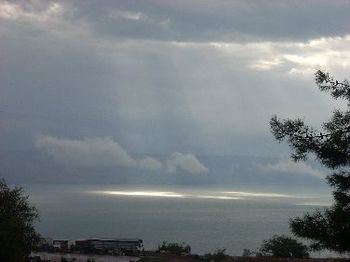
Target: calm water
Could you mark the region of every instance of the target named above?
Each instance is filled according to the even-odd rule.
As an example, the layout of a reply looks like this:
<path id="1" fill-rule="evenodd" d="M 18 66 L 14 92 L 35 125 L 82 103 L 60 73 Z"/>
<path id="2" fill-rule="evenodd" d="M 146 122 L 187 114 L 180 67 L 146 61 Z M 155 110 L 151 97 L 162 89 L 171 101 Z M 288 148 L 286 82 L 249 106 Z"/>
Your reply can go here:
<path id="1" fill-rule="evenodd" d="M 329 205 L 331 201 L 330 192 L 325 190 L 316 192 L 307 188 L 292 188 L 275 190 L 270 188 L 214 188 L 169 187 L 155 186 L 151 187 L 91 185 L 28 185 L 24 187 L 30 195 L 31 202 L 36 205 L 40 211 L 41 221 L 37 224 L 37 228 L 41 234 L 48 237 L 73 239 L 91 237 L 142 238 L 147 249 L 153 249 L 163 240 L 189 243 L 194 253 L 212 252 L 218 249 L 226 248 L 228 254 L 241 255 L 244 248 L 255 249 L 261 244 L 262 240 L 270 237 L 275 234 L 288 233 L 288 220 L 309 211 Z"/>

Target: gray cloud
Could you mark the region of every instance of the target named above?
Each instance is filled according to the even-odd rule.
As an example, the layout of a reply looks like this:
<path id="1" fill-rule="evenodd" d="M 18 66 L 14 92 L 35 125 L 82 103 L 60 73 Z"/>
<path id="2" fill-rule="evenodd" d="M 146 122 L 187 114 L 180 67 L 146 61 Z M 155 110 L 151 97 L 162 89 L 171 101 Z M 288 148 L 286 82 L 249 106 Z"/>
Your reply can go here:
<path id="1" fill-rule="evenodd" d="M 344 0 L 335 1 L 317 0 L 291 2 L 287 0 L 283 2 L 276 0 L 262 2 L 257 0 L 241 1 L 219 1 L 214 0 L 200 1 L 196 0 L 171 2 L 154 0 L 145 2 L 135 1 L 123 1 L 104 1 L 102 5 L 100 1 L 61 1 L 57 2 L 39 1 L 3 1 L 0 5 L 0 18 L 20 22 L 30 22 L 42 25 L 58 31 L 70 24 L 71 27 L 77 29 L 80 25 L 80 33 L 86 33 L 86 29 L 91 30 L 101 38 L 114 38 L 159 40 L 166 41 L 192 41 L 196 42 L 219 41 L 228 41 L 277 40 L 288 40 L 296 39 L 304 41 L 313 38 L 341 36 L 348 33 L 347 25 L 350 21 L 348 14 L 350 9 L 348 2 Z"/>
<path id="2" fill-rule="evenodd" d="M 187 157 L 171 157 L 173 152 L 193 152 L 193 156 L 237 155 L 278 157 L 288 155 L 288 149 L 274 141 L 269 131 L 268 123 L 271 115 L 277 114 L 282 117 L 303 117 L 317 128 L 329 116 L 334 108 L 344 106 L 340 101 L 333 101 L 325 94 L 319 92 L 313 82 L 313 72 L 317 69 L 327 69 L 341 79 L 347 77 L 350 68 L 349 5 L 346 1 L 213 1 L 130 1 L 58 1 L 0 1 L 0 53 L 2 62 L 0 66 L 0 154 L 33 152 L 33 137 L 49 133 L 51 137 L 42 137 L 41 150 L 72 165 L 73 160 L 81 166 L 121 167 L 126 169 L 167 171 L 168 166 L 164 159 L 174 162 L 169 169 L 185 173 L 196 169 L 193 160 L 187 169 L 177 162 Z M 0 169 L 11 170 L 10 165 L 22 165 L 14 160 L 11 164 L 4 161 Z M 63 147 L 71 152 L 80 151 L 83 159 L 78 159 L 77 154 L 65 155 Z M 57 137 L 91 137 L 85 140 L 61 139 Z M 105 137 L 118 137 L 118 142 Z M 32 165 L 33 175 L 37 167 Z"/>
<path id="3" fill-rule="evenodd" d="M 270 164 L 268 164 L 264 166 L 260 166 L 260 169 L 265 172 L 277 172 L 282 173 L 312 176 L 321 178 L 325 178 L 325 173 L 320 170 L 313 167 L 303 162 L 296 163 L 290 160 L 281 160 L 276 163 Z"/>
<path id="4" fill-rule="evenodd" d="M 87 168 L 98 167 L 106 167 L 137 168 L 143 170 L 159 171 L 163 168 L 162 162 L 152 157 L 147 156 L 143 158 L 135 158 L 130 155 L 115 141 L 111 137 L 97 138 L 85 138 L 81 140 L 77 140 L 58 138 L 50 136 L 39 136 L 36 141 L 36 148 L 50 156 L 57 162 L 67 167 Z M 171 173 L 179 172 L 180 173 L 188 173 L 192 174 L 207 173 L 208 169 L 192 154 L 185 154 L 174 152 L 166 161 L 167 171 Z"/>
<path id="5" fill-rule="evenodd" d="M 254 154 L 268 151 L 272 153 L 276 150 L 268 130 L 269 117 L 277 112 L 287 116 L 304 116 L 317 126 L 330 113 L 336 104 L 319 92 L 313 83 L 313 71 L 319 67 L 329 68 L 338 75 L 345 76 L 348 68 L 349 37 L 323 38 L 302 42 L 264 42 L 236 43 L 210 42 L 206 43 L 150 41 L 112 41 L 107 38 L 99 38 L 88 30 L 82 41 L 78 41 L 74 36 L 76 28 L 60 27 L 61 34 L 42 31 L 34 38 L 16 31 L 5 33 L 0 48 L 6 63 L 0 72 L 0 81 L 2 88 L 1 109 L 9 112 L 8 135 L 14 136 L 13 118 L 25 126 L 22 132 L 28 132 L 28 138 L 38 133 L 49 133 L 59 137 L 79 136 L 102 137 L 114 134 L 131 152 L 165 154 L 188 151 L 204 154 Z M 13 72 L 23 72 L 18 77 L 12 78 Z M 310 100 L 316 109 L 310 111 Z M 266 150 L 266 146 L 275 148 Z"/>
<path id="6" fill-rule="evenodd" d="M 208 168 L 203 165 L 193 154 L 185 154 L 177 152 L 175 152 L 166 160 L 166 164 L 168 172 L 173 173 L 174 173 L 179 170 L 180 171 L 184 171 L 193 174 L 199 174 L 208 173 Z"/>
<path id="7" fill-rule="evenodd" d="M 307 1 L 286 1 L 282 2 L 277 0 L 263 2 L 258 0 L 240 1 L 220 1 L 212 0 L 200 1 L 196 0 L 186 1 L 164 1 L 154 0 L 145 2 L 135 1 L 109 1 L 102 4 L 98 1 L 90 1 L 84 4 L 76 3 L 77 12 L 76 19 L 84 18 L 98 34 L 110 37 L 138 39 L 147 39 L 171 41 L 187 41 L 204 42 L 213 40 L 222 41 L 250 41 L 254 39 L 262 40 L 271 39 L 284 41 L 294 39 L 304 40 L 326 36 L 337 36 L 346 34 L 348 30 L 347 25 L 350 21 L 348 14 L 350 7 L 347 1 L 319 1 L 315 0 Z"/>
<path id="8" fill-rule="evenodd" d="M 158 170 L 162 168 L 161 162 L 153 158 L 149 157 L 138 159 L 132 157 L 116 142 L 112 139 L 107 137 L 103 138 L 85 138 L 82 140 L 73 140 L 51 137 L 53 136 L 41 136 L 37 138 L 36 147 L 50 156 L 56 161 L 66 166 L 80 167 L 84 168 L 99 167 L 99 166 L 106 167 L 138 168 L 149 170 Z"/>

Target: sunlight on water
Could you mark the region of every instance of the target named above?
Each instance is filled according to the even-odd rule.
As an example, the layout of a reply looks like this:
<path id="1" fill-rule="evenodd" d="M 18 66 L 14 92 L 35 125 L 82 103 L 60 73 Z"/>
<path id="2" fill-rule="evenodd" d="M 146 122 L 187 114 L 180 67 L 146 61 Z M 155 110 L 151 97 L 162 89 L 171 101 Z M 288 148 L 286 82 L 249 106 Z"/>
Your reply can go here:
<path id="1" fill-rule="evenodd" d="M 228 192 L 223 192 L 221 193 L 227 194 L 231 194 L 237 196 L 255 197 L 265 197 L 282 198 L 294 198 L 298 196 L 287 195 L 285 194 L 267 193 L 254 193 L 248 192 L 234 191 L 230 191 Z"/>
<path id="2" fill-rule="evenodd" d="M 298 203 L 295 205 L 304 206 L 315 206 L 324 207 L 328 207 L 332 205 L 329 201 L 329 203 L 327 202 L 304 202 L 302 203 Z"/>
<path id="3" fill-rule="evenodd" d="M 307 198 L 309 199 L 314 197 L 301 196 L 289 195 L 285 194 L 269 193 L 247 192 L 238 191 L 216 192 L 217 191 L 203 192 L 189 192 L 185 193 L 181 192 L 163 191 L 127 191 L 125 190 L 121 191 L 107 190 L 105 191 L 89 191 L 88 193 L 100 194 L 105 195 L 125 196 L 132 197 L 148 197 L 171 198 L 184 198 L 193 199 L 197 198 L 204 199 L 234 200 L 258 198 L 279 198 L 283 199 L 288 198 Z"/>
<path id="4" fill-rule="evenodd" d="M 173 193 L 175 192 L 161 192 L 153 191 L 155 192 L 137 191 L 92 191 L 91 193 L 103 194 L 110 195 L 132 196 L 136 196 L 155 197 L 167 197 L 180 198 L 184 197 L 184 195 Z"/>
<path id="5" fill-rule="evenodd" d="M 89 193 L 101 194 L 106 195 L 126 196 L 135 197 L 144 197 L 177 198 L 191 198 L 212 199 L 231 200 L 235 200 L 242 199 L 241 197 L 223 195 L 220 193 L 217 195 L 195 194 L 189 194 L 172 192 L 150 191 L 89 191 Z"/>
<path id="6" fill-rule="evenodd" d="M 164 240 L 177 242 L 182 240 L 191 245 L 194 253 L 203 254 L 209 252 L 214 252 L 218 249 L 226 248 L 228 254 L 241 255 L 244 248 L 254 249 L 261 245 L 262 241 L 275 234 L 288 234 L 288 223 L 289 219 L 323 207 L 332 202 L 331 193 L 327 191 L 317 191 L 313 188 L 302 188 L 298 187 L 278 188 L 254 187 L 250 188 L 238 187 L 209 187 L 189 186 L 99 185 L 29 185 L 30 198 L 40 211 L 42 220 L 38 225 L 38 230 L 42 235 L 50 237 L 75 239 L 89 237 L 133 237 L 143 239 L 146 249 L 154 249 Z M 59 220 L 60 227 L 56 226 Z"/>
<path id="7" fill-rule="evenodd" d="M 214 199 L 229 200 L 233 200 L 244 199 L 239 197 L 223 196 L 207 195 L 194 195 L 193 197 L 197 198 L 210 199 Z"/>

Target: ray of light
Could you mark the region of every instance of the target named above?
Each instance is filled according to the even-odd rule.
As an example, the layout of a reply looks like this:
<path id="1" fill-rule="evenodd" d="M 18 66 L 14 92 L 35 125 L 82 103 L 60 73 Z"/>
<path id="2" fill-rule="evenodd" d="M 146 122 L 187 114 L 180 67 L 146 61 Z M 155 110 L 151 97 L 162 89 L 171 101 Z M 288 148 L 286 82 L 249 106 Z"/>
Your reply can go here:
<path id="1" fill-rule="evenodd" d="M 237 196 L 255 197 L 268 197 L 285 198 L 293 198 L 297 196 L 288 195 L 286 194 L 268 193 L 255 193 L 249 192 L 233 191 L 229 191 L 227 192 L 223 192 L 221 193 L 227 194 L 231 194 Z"/>
<path id="2" fill-rule="evenodd" d="M 244 199 L 240 197 L 225 196 L 209 195 L 193 195 L 193 197 L 198 198 L 210 199 L 214 199 L 231 200 L 235 200 Z"/>
<path id="3" fill-rule="evenodd" d="M 172 198 L 170 197 L 176 198 L 180 198 L 185 197 L 184 195 L 175 193 L 173 192 L 168 192 L 150 191 L 93 191 L 96 193 L 104 194 L 108 195 L 112 195 L 131 196 L 136 196 L 155 197 L 167 197 Z"/>
<path id="4" fill-rule="evenodd" d="M 304 202 L 302 203 L 298 203 L 295 205 L 302 206 L 318 206 L 327 207 L 331 206 L 331 203 L 319 202 Z"/>

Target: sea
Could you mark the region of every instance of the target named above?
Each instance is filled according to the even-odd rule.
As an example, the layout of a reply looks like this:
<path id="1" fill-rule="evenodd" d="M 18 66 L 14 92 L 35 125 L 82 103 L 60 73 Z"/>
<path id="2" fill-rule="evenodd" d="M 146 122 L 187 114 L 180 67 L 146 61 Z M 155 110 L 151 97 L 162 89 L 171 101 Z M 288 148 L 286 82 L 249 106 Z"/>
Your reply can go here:
<path id="1" fill-rule="evenodd" d="M 307 187 L 225 186 L 154 186 L 116 185 L 36 184 L 23 186 L 31 202 L 38 208 L 40 215 L 40 221 L 36 223 L 37 230 L 45 237 L 73 240 L 87 238 L 135 238 L 142 239 L 146 250 L 154 250 L 162 241 L 190 244 L 193 253 L 202 254 L 224 249 L 227 254 L 234 255 L 242 255 L 243 249 L 257 250 L 263 241 L 275 235 L 285 234 L 290 236 L 289 223 L 290 219 L 318 209 L 323 209 L 332 204 L 331 192 L 328 188 L 318 189 Z"/>

